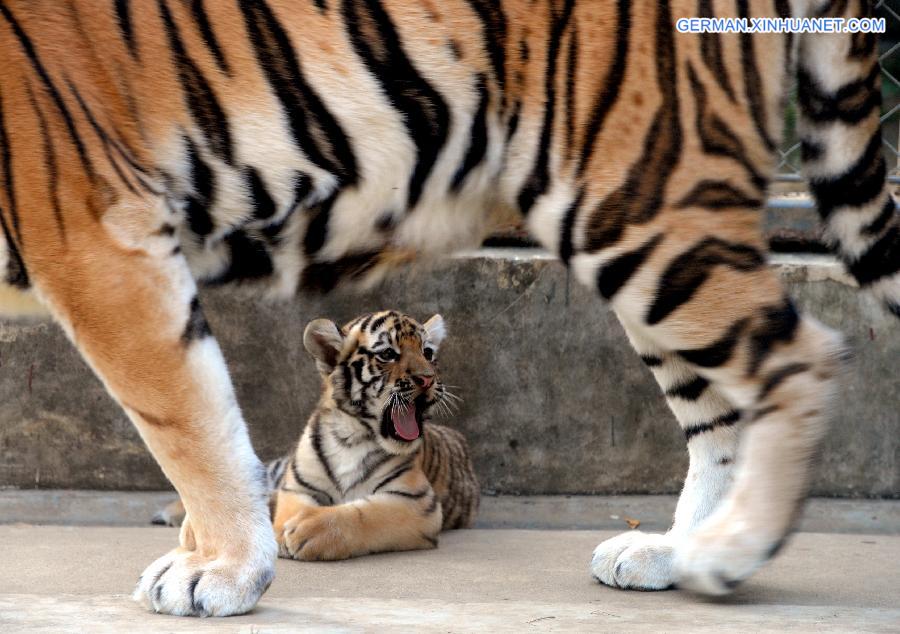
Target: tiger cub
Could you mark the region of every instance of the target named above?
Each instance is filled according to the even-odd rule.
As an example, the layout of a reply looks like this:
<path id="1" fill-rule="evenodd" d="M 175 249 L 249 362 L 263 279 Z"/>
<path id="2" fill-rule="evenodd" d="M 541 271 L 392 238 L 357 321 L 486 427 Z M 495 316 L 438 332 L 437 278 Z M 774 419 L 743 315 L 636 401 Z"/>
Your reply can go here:
<path id="1" fill-rule="evenodd" d="M 386 311 L 361 316 L 341 328 L 327 319 L 314 320 L 305 328 L 304 345 L 314 358 L 323 380 L 323 394 L 292 454 L 270 462 L 267 471 L 272 503 L 274 529 L 281 557 L 303 560 L 339 560 L 375 552 L 435 548 L 439 531 L 471 526 L 481 496 L 464 437 L 458 431 L 429 422 L 432 408 L 447 409 L 454 396 L 447 391 L 437 375 L 436 353 L 446 333 L 442 316 L 436 315 L 421 325 L 407 315 Z M 157 515 L 153 522 L 174 525 L 185 517 L 180 500 Z"/>

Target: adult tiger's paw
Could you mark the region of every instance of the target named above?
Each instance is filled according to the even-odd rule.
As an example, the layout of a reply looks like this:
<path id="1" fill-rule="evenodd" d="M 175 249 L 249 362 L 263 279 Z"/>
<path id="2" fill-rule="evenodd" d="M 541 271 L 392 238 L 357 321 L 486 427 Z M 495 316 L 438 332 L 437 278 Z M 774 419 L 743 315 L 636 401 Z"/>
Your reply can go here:
<path id="1" fill-rule="evenodd" d="M 319 513 L 314 515 L 304 514 L 298 515 L 287 520 L 276 537 L 278 544 L 280 557 L 306 561 L 340 560 L 350 558 L 355 554 L 349 544 L 349 537 L 335 517 L 328 513 Z"/>
<path id="2" fill-rule="evenodd" d="M 239 561 L 231 559 L 210 559 L 178 547 L 149 566 L 141 576 L 133 595 L 134 599 L 155 612 L 180 616 L 226 616 L 246 613 L 253 608 L 274 579 L 274 551 L 270 557 L 264 552 L 255 557 Z"/>
<path id="3" fill-rule="evenodd" d="M 776 553 L 784 543 L 783 531 L 767 530 L 759 522 L 755 523 L 726 514 L 717 514 L 679 544 L 675 553 L 674 568 L 679 588 L 709 595 L 724 595 L 733 591 L 739 584 L 750 576 Z M 739 525 L 743 530 L 734 530 Z"/>
<path id="4" fill-rule="evenodd" d="M 662 590 L 672 587 L 675 581 L 673 568 L 674 550 L 674 539 L 668 535 L 643 533 L 639 531 L 630 531 L 604 541 L 595 549 L 590 566 L 591 574 L 598 582 L 617 588 L 639 590 Z"/>

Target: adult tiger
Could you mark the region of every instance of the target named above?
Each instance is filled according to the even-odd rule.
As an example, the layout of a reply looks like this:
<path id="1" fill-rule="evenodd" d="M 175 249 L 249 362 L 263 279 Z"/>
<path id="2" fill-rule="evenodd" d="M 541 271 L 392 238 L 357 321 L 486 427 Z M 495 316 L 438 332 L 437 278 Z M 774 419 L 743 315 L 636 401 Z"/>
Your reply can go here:
<path id="1" fill-rule="evenodd" d="M 341 328 L 326 318 L 310 322 L 304 334 L 304 345 L 315 359 L 323 381 L 321 397 L 292 452 L 267 464 L 267 480 L 280 556 L 303 560 L 337 560 L 376 552 L 436 548 L 439 531 L 470 527 L 479 506 L 480 491 L 464 437 L 456 430 L 430 422 L 432 409 L 446 407 L 451 397 L 437 373 L 437 353 L 446 333 L 443 318 L 437 314 L 422 324 L 393 310 L 359 316 Z M 181 526 L 186 513 L 180 499 L 158 513 L 153 522 Z"/>
<path id="2" fill-rule="evenodd" d="M 146 569 L 135 595 L 162 613 L 221 615 L 249 610 L 272 581 L 276 548 L 269 524 L 262 466 L 252 451 L 222 355 L 203 318 L 194 283 L 254 280 L 274 294 L 289 294 L 299 286 L 327 289 L 345 278 L 364 278 L 417 253 L 433 254 L 476 243 L 504 213 L 519 212 L 539 240 L 558 255 L 580 281 L 611 302 L 635 348 L 651 366 L 688 438 L 692 464 L 671 531 L 662 537 L 632 533 L 600 545 L 591 568 L 597 579 L 624 587 L 659 588 L 675 583 L 709 593 L 726 593 L 774 554 L 788 532 L 807 489 L 811 458 L 824 432 L 841 346 L 839 336 L 797 312 L 765 260 L 760 211 L 780 135 L 781 109 L 789 76 L 797 68 L 804 160 L 822 216 L 849 270 L 900 316 L 900 224 L 885 184 L 879 132 L 879 74 L 874 36 L 858 34 L 677 34 L 676 19 L 695 16 L 865 15 L 871 3 L 847 0 L 798 2 L 679 0 L 650 3 L 604 0 L 243 0 L 225 1 L 1 0 L 0 10 L 0 174 L 5 278 L 11 286 L 34 289 L 129 415 L 186 503 L 196 547 L 176 549 Z"/>

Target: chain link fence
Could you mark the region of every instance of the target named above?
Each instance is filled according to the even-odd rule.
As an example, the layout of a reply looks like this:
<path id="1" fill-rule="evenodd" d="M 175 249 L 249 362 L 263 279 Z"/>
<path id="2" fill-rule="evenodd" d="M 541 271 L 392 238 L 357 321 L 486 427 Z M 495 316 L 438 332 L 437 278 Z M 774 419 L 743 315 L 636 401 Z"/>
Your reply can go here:
<path id="1" fill-rule="evenodd" d="M 892 183 L 900 184 L 900 0 L 879 0 L 875 7 L 875 16 L 885 18 L 887 31 L 879 36 L 879 58 L 882 68 L 882 123 L 883 147 L 889 170 L 889 177 Z M 790 99 L 786 115 L 786 127 L 785 142 L 779 150 L 779 161 L 777 169 L 777 180 L 783 184 L 781 189 L 794 190 L 805 190 L 800 163 L 800 143 L 796 135 L 796 99 Z"/>

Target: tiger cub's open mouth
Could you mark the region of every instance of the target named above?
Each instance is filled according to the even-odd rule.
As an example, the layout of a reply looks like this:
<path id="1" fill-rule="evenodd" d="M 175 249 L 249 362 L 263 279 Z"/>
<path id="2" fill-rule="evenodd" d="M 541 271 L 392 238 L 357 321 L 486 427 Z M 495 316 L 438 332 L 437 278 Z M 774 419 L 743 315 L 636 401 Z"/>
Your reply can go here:
<path id="1" fill-rule="evenodd" d="M 422 426 L 424 422 L 424 415 L 427 408 L 425 395 L 421 394 L 411 403 L 404 406 L 400 404 L 390 404 L 384 409 L 382 417 L 382 435 L 391 437 L 398 441 L 411 442 L 419 438 L 422 432 Z"/>

